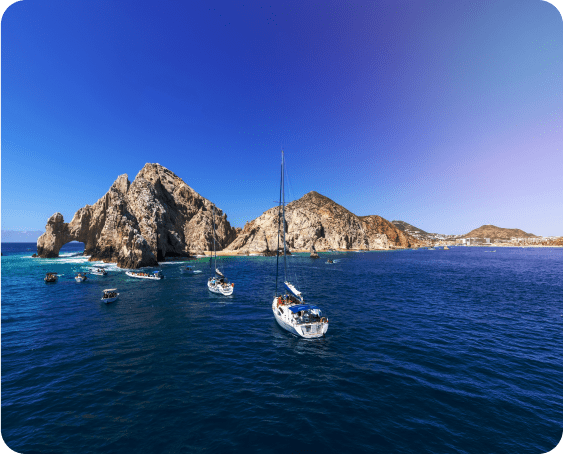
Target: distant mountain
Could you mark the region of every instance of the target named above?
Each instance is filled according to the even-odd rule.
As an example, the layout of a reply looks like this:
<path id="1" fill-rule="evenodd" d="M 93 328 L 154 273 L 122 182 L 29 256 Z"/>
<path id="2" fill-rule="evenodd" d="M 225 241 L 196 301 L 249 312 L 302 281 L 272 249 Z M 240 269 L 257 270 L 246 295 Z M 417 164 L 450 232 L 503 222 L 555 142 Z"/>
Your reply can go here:
<path id="1" fill-rule="evenodd" d="M 45 232 L 41 231 L 23 231 L 5 230 L 1 230 L 1 242 L 11 243 L 10 242 L 36 243 L 38 238 Z"/>
<path id="2" fill-rule="evenodd" d="M 527 233 L 522 230 L 518 229 L 514 229 L 502 228 L 492 225 L 484 225 L 462 236 L 464 238 L 480 238 L 503 239 L 509 239 L 514 237 L 519 238 L 533 238 L 538 237 L 531 233 Z"/>

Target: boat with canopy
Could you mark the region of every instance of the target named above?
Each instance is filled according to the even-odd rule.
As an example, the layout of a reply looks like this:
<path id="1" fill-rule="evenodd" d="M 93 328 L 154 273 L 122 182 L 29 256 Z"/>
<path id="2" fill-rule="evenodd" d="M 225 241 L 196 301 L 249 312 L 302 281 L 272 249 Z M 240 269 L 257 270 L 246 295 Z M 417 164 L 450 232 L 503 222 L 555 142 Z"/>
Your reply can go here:
<path id="1" fill-rule="evenodd" d="M 210 268 L 213 260 L 213 268 L 215 268 L 215 274 L 210 277 L 207 284 L 210 291 L 214 293 L 223 295 L 228 296 L 233 294 L 234 283 L 230 283 L 224 274 L 218 269 L 217 264 L 216 242 L 215 237 L 215 206 L 213 206 L 213 218 L 212 222 L 213 228 L 213 257 L 214 258 L 210 257 Z"/>
<path id="2" fill-rule="evenodd" d="M 301 292 L 297 289 L 296 285 L 291 283 L 288 279 L 286 255 L 287 247 L 285 239 L 287 227 L 285 217 L 284 172 L 284 153 L 282 149 L 281 179 L 278 224 L 278 239 L 276 273 L 276 284 L 274 298 L 272 304 L 272 311 L 277 322 L 281 327 L 295 335 L 305 338 L 318 338 L 324 336 L 328 329 L 328 319 L 322 315 L 322 310 L 318 306 L 305 303 Z M 284 286 L 286 290 L 278 294 L 279 266 L 280 249 L 283 250 L 284 280 Z M 280 242 L 282 236 L 283 247 L 280 248 Z"/>
<path id="3" fill-rule="evenodd" d="M 126 271 L 126 273 L 125 274 L 131 277 L 143 279 L 158 280 L 160 280 L 164 278 L 163 272 L 159 271 L 154 271 L 151 273 Z"/>
<path id="4" fill-rule="evenodd" d="M 102 293 L 102 297 L 101 299 L 105 304 L 111 303 L 117 300 L 119 294 L 116 289 L 104 289 Z"/>

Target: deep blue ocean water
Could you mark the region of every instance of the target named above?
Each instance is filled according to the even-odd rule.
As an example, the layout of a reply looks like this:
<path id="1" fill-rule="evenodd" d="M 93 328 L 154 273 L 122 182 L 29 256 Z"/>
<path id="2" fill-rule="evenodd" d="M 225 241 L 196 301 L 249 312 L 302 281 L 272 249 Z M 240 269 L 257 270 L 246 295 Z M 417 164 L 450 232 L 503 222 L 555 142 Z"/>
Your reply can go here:
<path id="1" fill-rule="evenodd" d="M 93 264 L 75 254 L 83 249 L 82 243 L 65 245 L 60 259 L 31 259 L 36 244 L 3 244 L 1 264 L 2 354 L 1 425 L 4 442 L 16 452 L 69 453 L 214 453 L 219 452 L 308 453 L 382 452 L 421 453 L 543 453 L 555 447 L 562 435 L 563 249 L 537 248 L 497 248 L 495 253 L 485 253 L 486 248 L 322 254 L 316 262 L 306 254 L 287 259 L 308 302 L 321 305 L 331 324 L 326 337 L 315 341 L 297 338 L 278 327 L 271 312 L 276 257 L 235 257 L 222 260 L 225 273 L 236 284 L 231 298 L 211 294 L 205 287 L 210 268 L 206 259 L 191 262 L 202 274 L 183 274 L 180 261 L 163 264 L 164 281 L 132 280 L 112 265 L 106 277 L 93 276 L 82 285 L 73 281 L 74 271 L 86 271 Z M 102 288 L 118 287 L 120 298 L 109 306 L 100 302 Z M 43 277 L 48 270 L 62 274 L 56 284 L 44 284 Z M 330 257 L 337 260 L 332 266 L 323 263 Z"/>

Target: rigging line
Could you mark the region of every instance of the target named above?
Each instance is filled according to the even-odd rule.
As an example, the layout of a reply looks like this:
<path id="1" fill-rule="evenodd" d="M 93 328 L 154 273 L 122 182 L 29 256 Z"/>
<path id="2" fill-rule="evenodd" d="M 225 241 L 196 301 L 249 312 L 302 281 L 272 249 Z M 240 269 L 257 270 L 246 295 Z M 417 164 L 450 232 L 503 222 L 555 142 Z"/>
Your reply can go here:
<path id="1" fill-rule="evenodd" d="M 290 180 L 288 171 L 286 166 L 285 165 L 284 170 L 286 180 L 288 184 L 288 193 L 290 200 L 294 200 L 294 194 Z M 294 275 L 294 279 L 293 281 L 295 285 L 299 287 L 301 285 L 301 281 L 298 280 L 296 264 L 294 264 L 291 268 L 292 274 Z M 297 230 L 301 230 L 303 229 L 299 229 Z M 291 203 L 290 201 L 288 204 Z M 295 229 L 294 232 L 296 231 Z"/>
<path id="2" fill-rule="evenodd" d="M 280 198 L 278 214 L 278 225 L 277 246 L 276 253 L 277 257 L 276 276 L 275 292 L 275 296 L 277 296 L 278 275 L 279 261 L 280 236 L 280 229 L 281 211 L 280 213 L 282 202 L 282 196 L 283 168 L 281 163 L 281 171 L 280 194 Z"/>

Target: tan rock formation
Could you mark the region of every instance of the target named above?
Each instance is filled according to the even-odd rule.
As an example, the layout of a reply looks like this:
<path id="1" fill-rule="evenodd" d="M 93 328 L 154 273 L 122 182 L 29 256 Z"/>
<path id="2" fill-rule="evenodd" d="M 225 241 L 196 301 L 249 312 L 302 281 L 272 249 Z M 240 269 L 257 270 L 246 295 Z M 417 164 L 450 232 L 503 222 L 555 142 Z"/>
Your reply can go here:
<path id="1" fill-rule="evenodd" d="M 91 255 L 90 260 L 102 260 L 106 262 L 115 262 L 121 268 L 136 268 L 156 265 L 166 257 L 187 256 L 212 248 L 212 203 L 198 194 L 171 171 L 158 164 L 146 164 L 131 184 L 126 174 L 119 176 L 107 193 L 93 205 L 88 205 L 78 210 L 69 224 L 65 223 L 60 213 L 54 214 L 48 221 L 45 232 L 38 240 L 37 245 L 39 257 L 57 257 L 61 246 L 73 240 L 85 242 L 85 255 Z M 216 207 L 216 238 L 220 249 L 232 242 L 238 231 L 231 227 L 225 214 Z"/>
<path id="2" fill-rule="evenodd" d="M 368 216 L 360 216 L 359 218 L 362 222 L 368 238 L 370 249 L 374 249 L 387 248 L 391 246 L 403 248 L 407 248 L 415 246 L 419 244 L 419 241 L 399 229 L 393 224 L 380 216 L 374 215 Z"/>
<path id="3" fill-rule="evenodd" d="M 289 249 L 313 250 L 342 249 L 386 249 L 393 245 L 397 247 L 409 247 L 412 241 L 389 222 L 378 216 L 369 216 L 360 218 L 328 198 L 313 191 L 286 206 L 286 240 Z M 225 249 L 229 251 L 270 253 L 277 250 L 278 242 L 279 207 L 273 207 L 254 220 L 246 223 L 242 231 L 233 242 Z"/>

